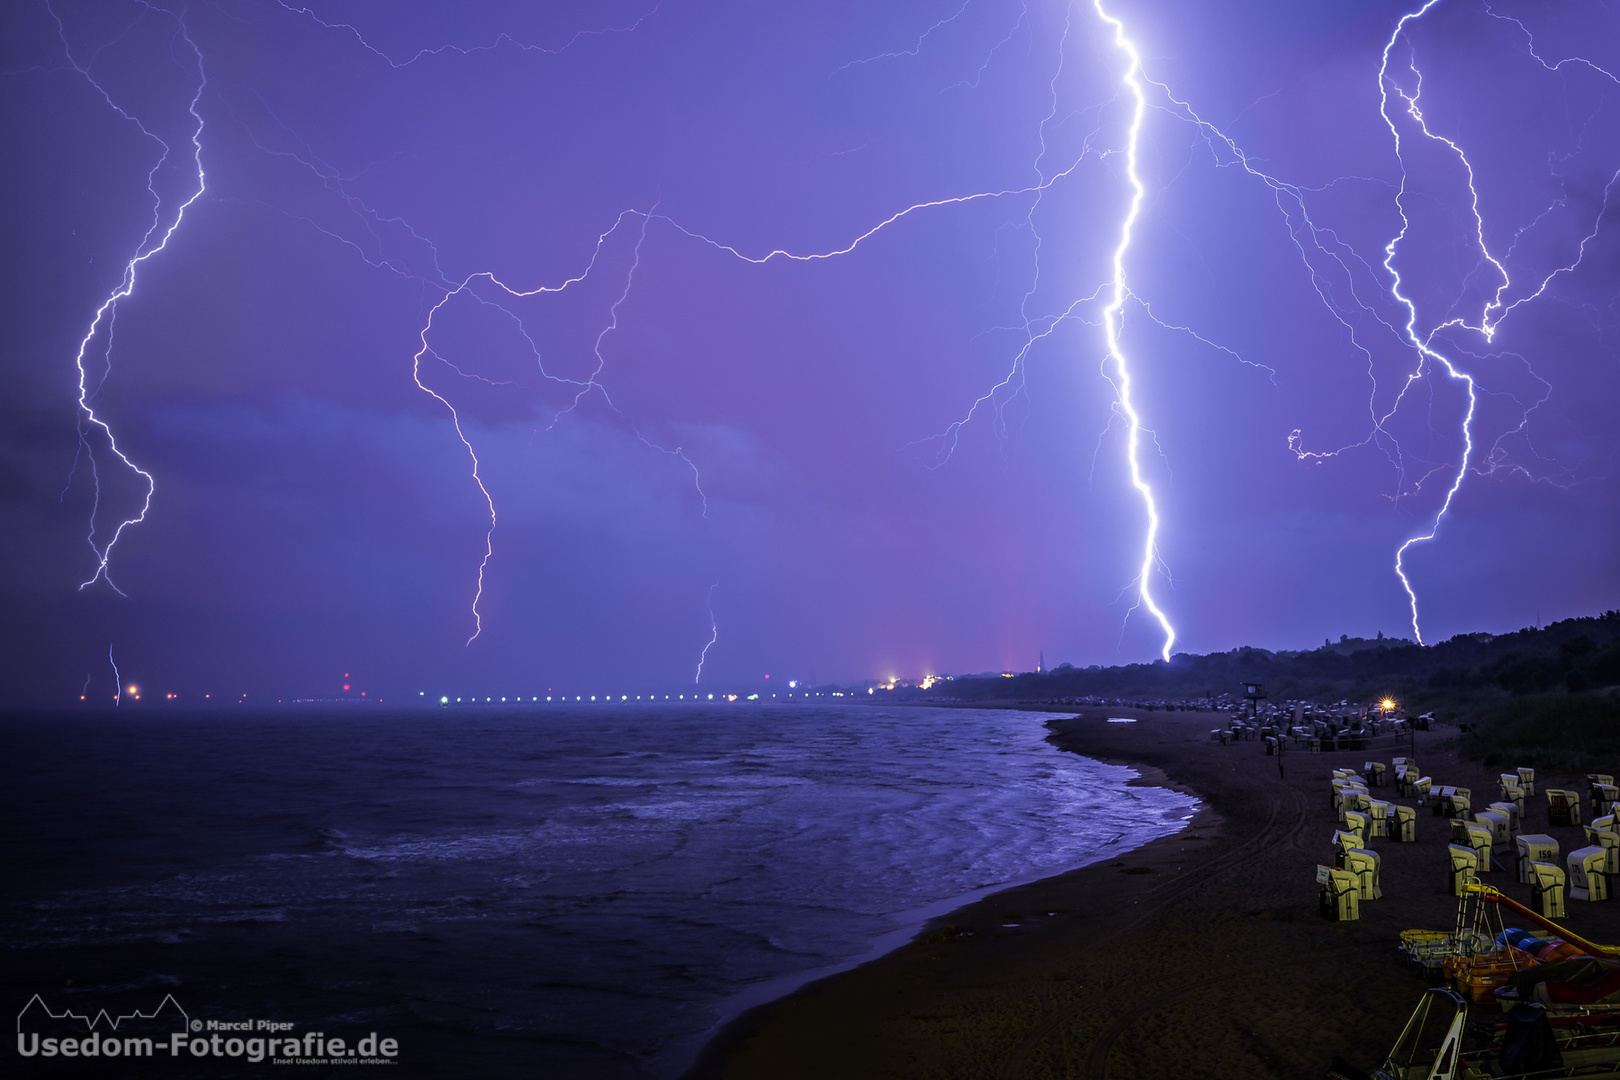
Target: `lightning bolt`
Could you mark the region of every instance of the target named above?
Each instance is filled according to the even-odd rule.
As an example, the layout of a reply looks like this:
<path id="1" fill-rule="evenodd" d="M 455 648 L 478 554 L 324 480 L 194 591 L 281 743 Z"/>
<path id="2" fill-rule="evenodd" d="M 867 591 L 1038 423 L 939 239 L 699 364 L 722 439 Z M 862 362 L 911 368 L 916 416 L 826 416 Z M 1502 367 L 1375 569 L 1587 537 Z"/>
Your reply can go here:
<path id="1" fill-rule="evenodd" d="M 986 409 L 993 412 L 998 440 L 1006 435 L 1002 404 L 1022 391 L 1024 366 L 1032 350 L 1070 319 L 1099 326 L 1106 348 L 1102 369 L 1115 394 L 1109 426 L 1124 424 L 1129 478 L 1142 504 L 1144 524 L 1132 612 L 1145 607 L 1163 631 L 1162 657 L 1168 659 L 1178 635 L 1155 595 L 1156 575 L 1167 573 L 1156 544 L 1164 522 L 1143 462 L 1153 431 L 1144 424 L 1124 334 L 1127 310 L 1276 378 L 1276 370 L 1246 358 L 1189 327 L 1161 318 L 1131 288 L 1128 272 L 1147 193 L 1138 158 L 1151 88 L 1157 96 L 1152 106 L 1190 124 L 1220 168 L 1236 167 L 1269 188 L 1317 295 L 1368 363 L 1370 428 L 1365 439 L 1331 451 L 1309 450 L 1297 428 L 1287 442 L 1301 461 L 1319 462 L 1368 444 L 1383 450 L 1396 470 L 1396 500 L 1453 466 L 1435 465 L 1409 485 L 1407 471 L 1413 459 L 1388 427 L 1416 384 L 1441 372 L 1466 393 L 1461 460 L 1427 531 L 1407 538 L 1395 552 L 1395 570 L 1409 600 L 1414 631 L 1421 642 L 1417 592 L 1406 567 L 1413 547 L 1434 541 L 1470 469 L 1498 468 L 1505 433 L 1479 463 L 1473 428 L 1482 387 L 1456 357 L 1475 355 L 1452 343 L 1457 331 L 1472 331 L 1489 343 L 1512 311 L 1543 296 L 1557 278 L 1582 264 L 1620 178 L 1618 170 L 1604 190 L 1603 204 L 1570 263 L 1542 276 L 1534 288 L 1515 287 L 1507 270 L 1513 250 L 1499 256 L 1488 247 L 1473 165 L 1458 142 L 1431 129 L 1420 107 L 1422 80 L 1414 61 L 1407 66 L 1416 83 L 1409 92 L 1391 69 L 1391 56 L 1409 28 L 1440 2 L 1435 0 L 1402 17 L 1383 48 L 1378 73 L 1381 115 L 1393 136 L 1401 173 L 1398 185 L 1371 177 L 1341 177 L 1317 188 L 1285 182 L 1257 166 L 1235 142 L 1148 75 L 1123 21 L 1093 0 L 1093 10 L 1126 63 L 1115 102 L 1130 106 L 1123 148 L 1101 150 L 1094 142 L 1106 103 L 1094 107 L 1093 128 L 1074 160 L 1049 173 L 1045 132 L 1058 113 L 1057 84 L 1064 48 L 1052 84 L 1052 109 L 1040 125 L 1034 182 L 914 202 L 829 250 L 746 253 L 742 247 L 695 232 L 653 207 L 624 209 L 598 239 L 583 269 L 559 283 L 518 288 L 486 270 L 453 277 L 440 268 L 438 249 L 402 218 L 384 216 L 348 189 L 348 182 L 301 141 L 297 152 L 259 148 L 299 160 L 347 205 L 361 225 L 353 236 L 305 217 L 298 219 L 357 252 L 367 264 L 423 284 L 436 298 L 421 325 L 411 371 L 416 387 L 445 407 L 489 516 L 473 599 L 471 644 L 483 631 L 481 605 L 499 517 L 473 435 L 447 392 L 432 388 L 435 361 L 459 377 L 498 384 L 448 357 L 434 321 L 451 302 L 466 299 L 505 314 L 529 343 L 539 375 L 573 396 L 552 418 L 553 426 L 595 391 L 643 445 L 685 463 L 707 519 L 709 507 L 698 466 L 680 445 L 669 447 L 649 437 L 617 407 L 603 379 L 608 365 L 603 345 L 620 327 L 621 309 L 629 300 L 650 228 L 656 224 L 756 266 L 779 260 L 810 262 L 848 257 L 874 236 L 916 215 L 987 200 L 1029 200 L 1022 222 L 1036 241 L 1036 270 L 1019 310 L 1023 332 L 1005 375 L 936 437 L 933 469 L 951 458 L 961 429 Z M 113 550 L 126 529 L 145 521 L 155 490 L 153 476 L 128 457 L 95 407 L 108 375 L 91 376 L 92 345 L 102 341 L 101 359 L 109 365 L 118 303 L 131 295 L 143 263 L 165 249 L 188 209 L 205 191 L 200 103 L 209 82 L 202 54 L 178 14 L 135 0 L 171 18 L 196 59 L 198 83 L 188 111 L 194 119 L 195 192 L 173 208 L 159 192 L 157 177 L 171 158 L 171 146 L 118 105 L 75 55 L 53 7 L 67 59 L 120 116 L 134 123 L 163 150 L 146 181 L 154 202 L 152 225 L 126 264 L 119 285 L 100 306 L 78 348 L 80 446 L 97 484 L 88 539 L 98 566 L 83 588 L 103 579 L 116 590 L 108 570 Z M 1451 149 L 1466 175 L 1475 243 L 1498 283 L 1480 311 L 1426 327 L 1397 267 L 1412 235 L 1402 126 Z M 1041 237 L 1033 217 L 1049 190 L 1081 168 L 1082 163 L 1122 156 L 1130 196 L 1113 249 L 1110 276 L 1092 292 L 1042 315 L 1031 308 L 1040 280 Z M 592 275 L 610 239 L 638 224 L 632 263 L 594 346 L 595 366 L 585 378 L 566 378 L 550 370 L 513 302 L 565 290 Z M 1378 257 L 1364 258 L 1334 232 L 1312 219 L 1307 199 L 1337 184 L 1384 184 L 1392 189 L 1401 224 Z M 350 37 L 394 69 L 447 53 L 465 55 L 507 47 L 555 55 L 588 35 L 631 33 L 659 10 L 660 0 L 627 26 L 580 32 L 556 49 L 526 44 L 504 33 L 487 45 L 426 48 L 401 59 L 377 48 L 352 24 L 324 21 L 308 8 L 277 0 L 283 10 Z M 104 535 L 96 530 L 103 492 L 92 431 L 146 488 L 140 511 Z M 1387 334 L 1416 357 L 1389 406 L 1383 405 L 1369 334 Z M 418 272 L 386 249 L 387 230 L 401 230 L 432 253 L 432 270 Z M 1615 75 L 1583 58 L 1543 59 L 1524 24 L 1484 4 L 1487 13 L 1522 30 L 1532 56 L 1549 72 L 1577 63 L 1614 82 Z M 972 0 L 922 33 L 912 50 L 853 60 L 838 71 L 886 58 L 916 56 L 932 34 L 963 16 Z M 697 678 L 717 637 L 710 586 L 708 602 L 712 636 L 699 658 Z M 1011 30 L 989 53 L 992 58 L 1029 18 L 1027 2 Z M 1066 6 L 1065 43 L 1075 4 Z M 1376 281 L 1377 303 L 1368 296 L 1368 281 Z"/>
<path id="2" fill-rule="evenodd" d="M 1141 62 L 1138 50 L 1126 34 L 1124 24 L 1105 10 L 1101 0 L 1093 0 L 1098 17 L 1113 28 L 1114 47 L 1126 55 L 1128 63 L 1121 81 L 1129 90 L 1132 103 L 1125 155 L 1126 173 L 1131 191 L 1128 209 L 1120 225 L 1119 240 L 1112 257 L 1111 300 L 1102 312 L 1108 356 L 1112 364 L 1117 409 L 1124 415 L 1127 425 L 1127 457 L 1132 484 L 1142 500 L 1146 521 L 1138 573 L 1137 603 L 1147 608 L 1159 625 L 1164 636 L 1160 655 L 1168 662 L 1176 637 L 1175 630 L 1152 594 L 1151 581 L 1160 564 L 1157 539 L 1161 523 L 1152 485 L 1143 476 L 1140 458 L 1143 424 L 1131 394 L 1133 386 L 1130 365 L 1121 343 L 1125 308 L 1129 294 L 1125 262 L 1147 190 L 1138 173 L 1139 140 L 1146 108 L 1146 98 L 1141 79 Z"/>
<path id="3" fill-rule="evenodd" d="M 1540 399 L 1528 405 L 1514 397 L 1523 411 L 1520 425 L 1498 437 L 1483 467 L 1476 464 L 1475 422 L 1482 386 L 1455 358 L 1462 346 L 1443 352 L 1436 338 L 1449 331 L 1473 331 L 1489 344 L 1512 311 L 1544 295 L 1555 280 L 1580 267 L 1620 184 L 1620 171 L 1614 172 L 1604 189 L 1602 203 L 1578 245 L 1572 260 L 1541 277 L 1534 287 L 1516 294 L 1505 256 L 1495 254 L 1487 241 L 1474 165 L 1458 142 L 1432 129 L 1421 110 L 1421 75 L 1413 62 L 1407 65 L 1417 84 L 1408 92 L 1391 73 L 1391 54 L 1413 24 L 1441 1 L 1431 0 L 1401 18 L 1383 47 L 1378 72 L 1381 117 L 1392 134 L 1402 176 L 1392 187 L 1400 225 L 1377 261 L 1383 283 L 1369 261 L 1311 216 L 1306 199 L 1344 183 L 1384 183 L 1369 177 L 1346 175 L 1317 188 L 1286 182 L 1258 167 L 1230 137 L 1198 114 L 1164 85 L 1141 75 L 1139 58 L 1134 58 L 1132 74 L 1162 92 L 1169 111 L 1194 125 L 1220 167 L 1236 166 L 1269 188 L 1318 297 L 1368 363 L 1370 431 L 1365 438 L 1330 451 L 1307 450 L 1299 428 L 1288 434 L 1288 446 L 1300 460 L 1319 463 L 1370 443 L 1381 448 L 1396 470 L 1395 500 L 1422 489 L 1429 477 L 1454 466 L 1436 465 L 1408 484 L 1409 453 L 1388 426 L 1405 402 L 1410 391 L 1433 371 L 1462 387 L 1467 404 L 1460 425 L 1462 454 L 1434 516 L 1425 530 L 1402 541 L 1395 554 L 1394 571 L 1407 597 L 1415 637 L 1423 642 L 1417 593 L 1408 573 L 1408 557 L 1414 547 L 1434 541 L 1470 471 L 1495 472 L 1504 462 L 1503 440 L 1518 432 L 1528 438 L 1529 414 L 1551 395 L 1551 385 L 1526 364 L 1526 370 L 1543 388 Z M 1412 230 L 1407 208 L 1409 192 L 1401 129 L 1391 110 L 1392 94 L 1404 106 L 1400 110 L 1424 137 L 1448 149 L 1462 169 L 1479 264 L 1498 281 L 1476 317 L 1455 316 L 1423 329 L 1415 300 L 1408 295 L 1396 261 Z M 1366 330 L 1386 332 L 1416 357 L 1387 407 L 1378 404 L 1382 392 Z M 1584 66 L 1611 83 L 1620 84 L 1612 72 L 1579 56 L 1550 63 L 1537 52 L 1532 34 L 1520 21 L 1498 14 L 1486 3 L 1487 14 L 1515 25 L 1524 34 L 1529 54 L 1548 72 L 1573 64 Z M 1357 280 L 1375 281 L 1375 290 L 1395 303 L 1400 315 L 1386 319 Z M 1515 236 L 1515 241 L 1563 202 L 1558 200 Z M 1508 468 L 1537 480 L 1525 466 L 1513 462 Z M 1144 557 L 1144 569 L 1156 564 L 1150 550 Z M 1122 37 L 1123 28 L 1099 9 Z M 1112 327 L 1111 347 L 1117 343 L 1117 327 Z M 1120 296 L 1116 263 L 1116 305 Z"/>
<path id="4" fill-rule="evenodd" d="M 1455 366 L 1449 357 L 1432 347 L 1433 336 L 1440 328 L 1421 337 L 1417 329 L 1418 313 L 1414 301 L 1402 292 L 1402 278 L 1395 266 L 1396 251 L 1411 229 L 1406 207 L 1407 178 L 1404 167 L 1396 203 L 1401 219 L 1401 229 L 1385 246 L 1383 264 L 1391 280 L 1390 294 L 1406 309 L 1405 335 L 1420 355 L 1419 367 L 1408 380 L 1408 385 L 1420 377 L 1424 364 L 1441 364 L 1451 378 L 1466 386 L 1468 404 L 1461 428 L 1465 447 L 1456 473 L 1427 532 L 1407 538 L 1396 551 L 1394 569 L 1409 600 L 1412 627 L 1418 644 L 1423 644 L 1417 594 L 1405 570 L 1406 553 L 1415 545 L 1433 541 L 1466 476 L 1473 449 L 1472 424 L 1477 404 L 1475 380 Z M 1390 86 L 1406 103 L 1408 115 L 1417 123 L 1424 135 L 1448 145 L 1466 168 L 1476 235 L 1481 252 L 1507 283 L 1507 272 L 1486 246 L 1472 166 L 1457 144 L 1428 130 L 1418 103 L 1422 84 L 1410 95 L 1394 84 L 1388 73 L 1390 55 L 1409 23 L 1422 17 L 1441 0 L 1428 0 L 1421 8 L 1402 17 L 1384 48 L 1379 72 L 1380 112 L 1395 141 L 1397 159 L 1401 158 L 1402 134 L 1389 111 Z"/>
<path id="5" fill-rule="evenodd" d="M 964 0 L 959 9 L 951 15 L 936 22 L 923 32 L 912 47 L 908 50 L 886 52 L 862 59 L 852 60 L 835 69 L 833 74 L 837 74 L 854 67 L 871 63 L 881 60 L 903 57 L 914 57 L 919 55 L 925 42 L 934 33 L 962 16 L 971 4 L 973 0 Z"/>
<path id="6" fill-rule="evenodd" d="M 695 685 L 700 683 L 703 669 L 708 653 L 718 640 L 718 626 L 712 603 L 713 591 L 720 583 L 716 582 L 709 588 L 706 599 L 706 606 L 710 617 L 711 627 L 711 638 L 704 646 L 700 655 L 694 680 Z"/>
<path id="7" fill-rule="evenodd" d="M 404 60 L 398 60 L 383 50 L 372 45 L 357 27 L 348 23 L 336 23 L 324 21 L 309 8 L 296 6 L 283 0 L 276 0 L 282 8 L 293 14 L 304 16 L 326 29 L 347 31 L 362 48 L 383 60 L 395 69 L 407 67 L 422 59 L 452 53 L 464 56 L 491 51 L 507 45 L 525 52 L 536 52 L 551 55 L 562 54 L 584 38 L 632 33 L 657 12 L 664 0 L 656 0 L 650 8 L 627 26 L 578 31 L 561 46 L 549 47 L 523 42 L 506 33 L 500 33 L 490 44 L 474 46 L 461 46 L 450 44 L 421 49 Z"/>
<path id="8" fill-rule="evenodd" d="M 113 654 L 113 646 L 109 643 L 108 655 L 108 659 L 114 673 L 115 685 L 115 706 L 121 706 L 123 692 L 121 675 L 117 664 Z"/>
<path id="9" fill-rule="evenodd" d="M 1379 69 L 1380 113 L 1394 140 L 1396 156 L 1404 165 L 1396 201 L 1402 226 L 1385 247 L 1383 265 L 1391 281 L 1391 294 L 1406 311 L 1404 335 L 1419 355 L 1419 367 L 1407 378 L 1407 388 L 1423 375 L 1424 369 L 1438 365 L 1450 379 L 1463 385 L 1468 403 L 1461 424 L 1463 450 L 1456 472 L 1427 531 L 1407 538 L 1397 549 L 1394 568 L 1408 599 L 1414 636 L 1423 644 L 1417 593 L 1407 573 L 1406 558 L 1412 547 L 1434 541 L 1468 474 L 1475 449 L 1473 426 L 1480 388 L 1472 375 L 1460 369 L 1452 357 L 1433 347 L 1436 336 L 1452 329 L 1473 331 L 1490 344 L 1506 318 L 1519 307 L 1541 297 L 1558 276 L 1572 272 L 1581 264 L 1608 208 L 1620 171 L 1614 173 L 1605 187 L 1601 206 L 1590 230 L 1580 240 L 1573 261 L 1550 272 L 1531 290 L 1509 304 L 1503 297 L 1514 286 L 1504 258 L 1492 252 L 1486 236 L 1475 167 L 1458 141 L 1432 129 L 1421 107 L 1422 77 L 1413 56 L 1405 66 L 1417 82 L 1409 92 L 1390 73 L 1390 57 L 1398 42 L 1406 35 L 1408 25 L 1426 16 L 1441 0 L 1430 0 L 1400 19 L 1384 48 Z M 1401 130 L 1390 110 L 1392 92 L 1403 101 L 1405 115 L 1425 138 L 1447 148 L 1463 170 L 1474 241 L 1483 264 L 1488 264 L 1499 281 L 1490 298 L 1483 303 L 1476 321 L 1460 315 L 1444 320 L 1420 335 L 1416 303 L 1402 291 L 1402 278 L 1395 266 L 1397 251 L 1412 227 L 1406 210 L 1407 186 Z M 1556 72 L 1566 63 L 1581 63 L 1613 83 L 1620 83 L 1611 72 L 1578 57 L 1549 64 L 1535 49 L 1533 36 L 1521 21 L 1498 15 L 1487 2 L 1483 7 L 1492 17 L 1514 24 L 1525 34 L 1530 55 L 1546 70 Z M 1510 432 L 1496 440 L 1488 472 L 1497 469 L 1501 442 Z M 1519 232 L 1514 242 L 1555 208 L 1556 204 Z M 1526 408 L 1518 432 L 1526 429 L 1532 407 Z M 1545 401 L 1552 388 L 1531 369 L 1530 373 L 1543 383 Z M 1521 465 L 1514 468 L 1529 475 Z"/>
<path id="10" fill-rule="evenodd" d="M 147 189 L 153 199 L 153 221 L 123 269 L 120 281 L 96 310 L 79 344 L 74 361 L 78 376 L 79 450 L 89 459 L 94 483 L 94 498 L 87 541 L 96 559 L 94 575 L 79 585 L 80 591 L 103 579 L 118 595 L 125 595 L 111 579 L 109 567 L 114 548 L 128 528 L 145 522 L 156 489 L 153 475 L 135 463 L 123 450 L 110 424 L 96 410 L 92 400 L 99 396 L 110 368 L 113 331 L 119 302 L 133 295 L 140 267 L 166 249 L 188 210 L 205 192 L 205 175 L 201 159 L 204 122 L 198 109 L 208 82 L 201 52 L 181 17 L 168 9 L 138 0 L 149 11 L 161 12 L 175 21 L 177 38 L 184 41 L 197 62 L 198 84 L 187 110 L 197 124 L 191 135 L 197 187 L 173 212 L 172 218 L 164 225 L 164 198 L 156 189 L 157 175 L 169 160 L 172 148 L 137 117 L 122 108 L 92 74 L 89 64 L 81 64 L 74 56 L 63 21 L 51 3 L 45 5 L 56 24 L 67 63 L 91 85 L 111 109 L 161 147 L 160 157 L 147 174 Z M 104 544 L 97 541 L 97 521 L 102 501 L 101 478 L 93 447 L 88 440 L 91 428 L 100 431 L 111 454 L 126 468 L 139 477 L 144 490 L 139 512 L 120 521 Z M 105 344 L 102 351 L 103 371 L 93 390 L 86 362 L 91 344 L 105 331 Z"/>

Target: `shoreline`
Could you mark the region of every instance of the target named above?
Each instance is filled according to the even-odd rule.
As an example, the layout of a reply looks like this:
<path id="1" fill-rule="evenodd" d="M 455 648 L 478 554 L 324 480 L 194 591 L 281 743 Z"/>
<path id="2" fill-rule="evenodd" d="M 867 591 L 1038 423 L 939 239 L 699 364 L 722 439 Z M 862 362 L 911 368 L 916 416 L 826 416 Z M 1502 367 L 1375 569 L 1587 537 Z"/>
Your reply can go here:
<path id="1" fill-rule="evenodd" d="M 1331 769 L 1414 755 L 1435 782 L 1473 786 L 1478 806 L 1492 800 L 1497 769 L 1460 761 L 1441 747 L 1447 733 L 1419 733 L 1417 748 L 1311 754 L 1291 748 L 1284 758 L 1285 779 L 1257 741 L 1222 746 L 1207 739 L 1226 714 L 1146 712 L 1116 707 L 1069 709 L 1051 716 L 1049 739 L 1061 749 L 1139 772 L 1129 784 L 1167 787 L 1196 796 L 1201 808 L 1186 829 L 1112 858 L 998 892 L 939 917 L 901 948 L 750 1010 L 716 1032 L 686 1080 L 822 1077 L 1138 1077 L 1177 1076 L 1319 1078 L 1335 1053 L 1366 1069 L 1379 1063 L 1426 984 L 1399 961 L 1398 934 L 1408 928 L 1450 929 L 1457 909 L 1444 881 L 1449 824 L 1421 810 L 1416 844 L 1371 843 L 1382 859 L 1383 899 L 1363 903 L 1361 921 L 1332 924 L 1317 917 L 1315 865 L 1330 860 L 1335 818 L 1327 799 Z M 1567 924 L 1600 940 L 1620 941 L 1620 903 L 1571 904 Z M 1545 826 L 1545 799 L 1527 799 L 1524 831 L 1553 833 L 1564 855 L 1586 843 L 1579 828 Z M 1522 901 L 1529 895 L 1509 871 L 1483 879 Z M 1538 785 L 1585 788 L 1584 778 L 1538 777 Z M 1108 714 L 1137 718 L 1130 726 L 1103 723 Z M 1387 787 L 1379 797 L 1409 804 Z"/>
<path id="2" fill-rule="evenodd" d="M 1123 854 L 1135 853 L 1185 832 L 1207 811 L 1201 799 L 1191 819 L 1180 829 L 1119 853 L 1100 852 L 1092 859 L 1059 872 L 983 886 L 896 914 L 897 926 L 873 939 L 860 955 L 832 965 L 773 977 L 753 986 L 727 1000 L 719 1021 L 705 1034 L 686 1043 L 684 1050 L 664 1056 L 676 1068 L 658 1073 L 667 1080 L 692 1080 L 709 1075 L 733 1046 L 753 1032 L 775 1004 L 817 988 L 886 957 L 922 938 L 939 932 L 959 914 L 1008 893 L 1061 878 Z M 1110 760 L 1088 754 L 1076 754 L 1096 763 L 1129 769 L 1136 774 L 1122 782 L 1124 787 L 1157 787 L 1197 798 L 1193 791 L 1168 779 L 1159 769 L 1121 760 Z M 998 704 L 989 707 L 1047 717 L 1048 741 L 1061 753 L 1069 752 L 1051 737 L 1051 718 L 1072 715 L 1072 711 Z"/>

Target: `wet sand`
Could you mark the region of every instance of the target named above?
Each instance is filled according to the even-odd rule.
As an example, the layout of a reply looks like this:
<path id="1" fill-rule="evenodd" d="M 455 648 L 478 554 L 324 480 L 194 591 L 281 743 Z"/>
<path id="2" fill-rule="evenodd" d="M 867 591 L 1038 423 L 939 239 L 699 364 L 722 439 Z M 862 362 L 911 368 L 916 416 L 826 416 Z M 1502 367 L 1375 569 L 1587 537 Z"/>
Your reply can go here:
<path id="1" fill-rule="evenodd" d="M 1379 1063 L 1426 984 L 1397 952 L 1399 932 L 1411 928 L 1451 929 L 1457 908 L 1446 890 L 1448 822 L 1420 808 L 1416 843 L 1371 842 L 1382 858 L 1383 899 L 1363 903 L 1359 922 L 1331 923 L 1317 916 L 1315 866 L 1332 860 L 1331 769 L 1415 754 L 1409 746 L 1313 755 L 1292 748 L 1282 759 L 1285 778 L 1259 742 L 1211 743 L 1208 732 L 1224 720 L 1217 714 L 1145 712 L 1115 708 L 1053 717 L 1051 738 L 1063 749 L 1139 769 L 1143 782 L 1174 787 L 1198 796 L 1204 807 L 1184 832 L 1094 865 L 1003 892 L 934 921 L 910 945 L 743 1015 L 709 1044 L 691 1079 L 1108 1077 L 1319 1078 L 1335 1053 L 1366 1069 Z M 1439 747 L 1455 731 L 1418 732 L 1415 758 L 1434 782 L 1472 787 L 1477 808 L 1495 799 L 1498 768 L 1462 763 Z M 1586 790 L 1585 778 L 1537 776 L 1537 797 L 1526 800 L 1525 831 L 1554 835 L 1563 857 L 1586 842 L 1579 828 L 1547 826 L 1543 788 Z M 1566 926 L 1601 942 L 1620 942 L 1620 903 L 1571 903 Z M 1530 887 L 1517 884 L 1509 863 L 1483 880 L 1525 903 Z M 1107 724 L 1108 715 L 1138 717 L 1136 724 Z M 1396 797 L 1392 782 L 1379 796 L 1413 805 Z"/>

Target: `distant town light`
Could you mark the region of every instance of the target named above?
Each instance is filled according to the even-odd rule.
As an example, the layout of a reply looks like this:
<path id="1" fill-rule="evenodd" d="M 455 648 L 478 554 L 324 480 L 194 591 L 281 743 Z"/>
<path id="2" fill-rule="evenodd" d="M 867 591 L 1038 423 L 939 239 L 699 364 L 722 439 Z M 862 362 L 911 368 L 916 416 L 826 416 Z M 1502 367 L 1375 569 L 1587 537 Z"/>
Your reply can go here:
<path id="1" fill-rule="evenodd" d="M 788 684 L 790 688 L 797 688 L 798 684 L 797 680 L 789 680 Z"/>

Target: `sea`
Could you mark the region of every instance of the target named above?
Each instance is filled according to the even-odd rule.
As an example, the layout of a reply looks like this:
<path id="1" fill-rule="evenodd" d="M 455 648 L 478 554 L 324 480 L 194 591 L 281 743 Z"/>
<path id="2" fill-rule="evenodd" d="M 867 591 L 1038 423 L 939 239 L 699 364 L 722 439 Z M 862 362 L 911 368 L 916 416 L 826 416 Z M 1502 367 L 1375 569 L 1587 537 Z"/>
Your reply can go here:
<path id="1" fill-rule="evenodd" d="M 100 714 L 11 715 L 0 720 L 0 943 L 9 955 L 0 993 L 72 1011 L 133 1010 L 168 993 L 194 1018 L 268 1019 L 331 1033 L 392 1033 L 408 1075 L 679 1077 L 719 1025 L 746 1008 L 902 944 L 929 918 L 998 889 L 1108 858 L 1184 827 L 1197 803 L 1168 789 L 1125 785 L 1132 771 L 1056 750 L 1038 713 L 1003 710 L 707 703 L 676 706 L 488 706 L 394 711 L 387 707 L 191 712 L 131 708 Z M 197 1075 L 261 1075 L 241 1063 L 199 1063 Z"/>

